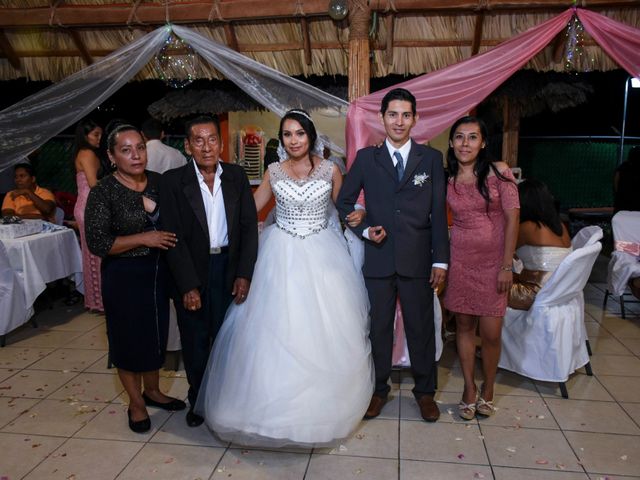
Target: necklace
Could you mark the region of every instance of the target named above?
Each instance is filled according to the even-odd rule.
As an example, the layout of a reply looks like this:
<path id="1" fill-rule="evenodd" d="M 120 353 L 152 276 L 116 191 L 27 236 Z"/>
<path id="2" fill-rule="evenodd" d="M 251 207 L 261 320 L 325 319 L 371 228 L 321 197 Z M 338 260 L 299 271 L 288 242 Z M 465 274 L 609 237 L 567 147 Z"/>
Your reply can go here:
<path id="1" fill-rule="evenodd" d="M 314 169 L 314 167 L 313 163 L 311 163 L 311 167 L 310 169 L 305 175 L 301 176 L 297 174 L 293 167 L 294 167 L 295 162 L 296 163 L 300 161 L 294 161 L 290 159 L 288 161 L 289 165 L 289 169 L 291 173 L 290 176 L 295 180 L 299 181 L 303 181 L 309 178 Z"/>

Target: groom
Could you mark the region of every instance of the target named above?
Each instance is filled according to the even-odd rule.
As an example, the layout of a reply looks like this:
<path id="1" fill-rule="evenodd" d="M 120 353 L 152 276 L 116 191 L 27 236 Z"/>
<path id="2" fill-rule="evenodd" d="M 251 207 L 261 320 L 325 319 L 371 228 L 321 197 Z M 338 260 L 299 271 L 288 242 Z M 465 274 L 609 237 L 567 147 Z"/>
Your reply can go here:
<path id="1" fill-rule="evenodd" d="M 449 254 L 448 231 L 445 207 L 445 179 L 441 153 L 429 147 L 418 144 L 410 138 L 411 130 L 418 120 L 415 97 L 407 90 L 398 88 L 387 92 L 381 103 L 380 118 L 386 132 L 386 140 L 381 146 L 364 148 L 359 151 L 339 194 L 337 206 L 343 219 L 352 212 L 360 191 L 364 190 L 366 205 L 366 219 L 352 231 L 365 238 L 365 256 L 363 272 L 371 306 L 371 324 L 370 335 L 375 372 L 375 389 L 365 418 L 373 418 L 379 415 L 386 401 L 390 388 L 387 382 L 391 372 L 394 322 L 397 295 L 399 296 L 415 385 L 413 392 L 425 421 L 434 422 L 439 418 L 440 412 L 434 400 L 436 373 L 433 309 L 433 289 L 445 279 Z"/>

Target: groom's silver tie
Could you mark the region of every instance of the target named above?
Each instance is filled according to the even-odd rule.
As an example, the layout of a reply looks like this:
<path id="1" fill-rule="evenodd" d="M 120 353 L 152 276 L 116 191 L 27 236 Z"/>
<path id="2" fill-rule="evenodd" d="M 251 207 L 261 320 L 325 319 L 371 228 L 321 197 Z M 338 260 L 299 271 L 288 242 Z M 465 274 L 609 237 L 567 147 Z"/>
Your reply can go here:
<path id="1" fill-rule="evenodd" d="M 404 167 L 403 159 L 399 151 L 395 151 L 394 154 L 393 154 L 397 161 L 396 165 L 396 169 L 398 177 L 398 181 L 401 181 L 402 177 L 403 177 L 405 168 Z"/>

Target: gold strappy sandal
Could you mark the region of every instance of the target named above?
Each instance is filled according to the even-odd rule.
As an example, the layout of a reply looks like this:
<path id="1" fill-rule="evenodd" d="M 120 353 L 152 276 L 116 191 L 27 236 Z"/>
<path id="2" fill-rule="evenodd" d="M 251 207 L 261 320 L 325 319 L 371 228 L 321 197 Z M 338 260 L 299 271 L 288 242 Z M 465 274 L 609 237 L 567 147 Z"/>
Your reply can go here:
<path id="1" fill-rule="evenodd" d="M 479 391 L 474 384 L 475 396 L 474 394 L 475 402 L 467 404 L 462 399 L 458 405 L 458 412 L 460 417 L 465 420 L 471 420 L 475 417 L 477 408 L 477 403 L 479 395 Z M 464 393 L 463 396 L 464 399 Z"/>
<path id="2" fill-rule="evenodd" d="M 484 416 L 489 417 L 495 414 L 496 410 L 493 403 L 493 400 L 489 401 L 485 400 L 481 395 L 477 401 L 477 414 Z M 481 386 L 481 391 L 485 390 L 484 389 L 484 385 Z"/>
<path id="3" fill-rule="evenodd" d="M 486 416 L 488 417 L 493 415 L 496 411 L 492 401 L 487 401 L 480 397 L 477 402 L 477 413 L 480 415 Z"/>
<path id="4" fill-rule="evenodd" d="M 464 420 L 471 420 L 475 417 L 476 413 L 476 403 L 472 403 L 468 404 L 462 401 L 460 401 L 458 405 L 458 412 L 460 417 Z"/>

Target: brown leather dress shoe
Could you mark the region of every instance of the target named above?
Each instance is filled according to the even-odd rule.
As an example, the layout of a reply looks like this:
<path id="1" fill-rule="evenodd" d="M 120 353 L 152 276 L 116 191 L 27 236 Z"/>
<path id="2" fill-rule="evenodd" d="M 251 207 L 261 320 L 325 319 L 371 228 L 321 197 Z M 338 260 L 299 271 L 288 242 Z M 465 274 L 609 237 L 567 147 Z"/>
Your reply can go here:
<path id="1" fill-rule="evenodd" d="M 370 403 L 366 412 L 363 419 L 369 419 L 374 418 L 380 415 L 381 411 L 387 400 L 387 397 L 382 397 L 374 394 L 371 399 Z"/>
<path id="2" fill-rule="evenodd" d="M 421 415 L 424 420 L 428 422 L 434 422 L 438 420 L 440 415 L 440 412 L 436 402 L 434 400 L 432 395 L 423 395 L 417 402 L 420 409 Z"/>

